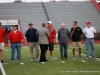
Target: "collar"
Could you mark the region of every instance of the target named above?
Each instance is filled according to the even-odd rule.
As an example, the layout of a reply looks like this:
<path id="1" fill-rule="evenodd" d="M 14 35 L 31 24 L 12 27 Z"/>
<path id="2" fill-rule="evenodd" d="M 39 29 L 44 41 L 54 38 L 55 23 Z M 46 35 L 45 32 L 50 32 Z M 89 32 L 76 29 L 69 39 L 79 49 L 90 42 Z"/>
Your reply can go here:
<path id="1" fill-rule="evenodd" d="M 18 30 L 13 30 L 15 32 Z"/>
<path id="2" fill-rule="evenodd" d="M 87 28 L 91 28 L 93 26 L 89 27 L 85 27 Z"/>

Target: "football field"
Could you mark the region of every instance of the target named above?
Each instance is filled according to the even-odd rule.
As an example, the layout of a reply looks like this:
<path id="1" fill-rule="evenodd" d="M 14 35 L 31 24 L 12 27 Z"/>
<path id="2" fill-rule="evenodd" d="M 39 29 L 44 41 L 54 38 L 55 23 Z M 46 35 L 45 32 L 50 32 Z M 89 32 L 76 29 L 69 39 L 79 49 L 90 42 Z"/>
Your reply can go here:
<path id="1" fill-rule="evenodd" d="M 6 64 L 3 64 L 4 69 L 6 73 L 6 75 L 100 75 L 100 59 L 97 58 L 100 58 L 100 44 L 95 44 L 95 52 L 97 60 L 96 58 L 95 60 L 91 58 L 91 50 L 89 51 L 90 55 L 90 57 L 87 61 L 85 58 L 85 46 L 83 43 L 82 48 L 82 56 L 83 60 L 82 61 L 78 59 L 78 55 L 77 51 L 78 51 L 76 48 L 76 60 L 72 60 L 72 59 L 71 45 L 69 45 L 68 50 L 68 60 L 60 61 L 60 56 L 59 45 L 55 45 L 55 49 L 53 55 L 54 60 L 52 62 L 49 57 L 49 52 L 48 50 L 47 56 L 47 60 L 48 60 L 45 64 L 41 64 L 41 63 L 36 61 L 35 59 L 34 62 L 31 62 L 30 59 L 30 55 L 28 46 L 23 46 L 21 51 L 22 57 L 22 62 L 25 64 L 20 64 L 17 60 L 13 63 L 11 63 L 10 58 L 10 49 L 9 47 L 5 47 L 4 53 L 4 57 Z M 0 71 L 0 75 L 2 75 L 1 70 Z M 16 58 L 16 53 L 15 56 Z"/>

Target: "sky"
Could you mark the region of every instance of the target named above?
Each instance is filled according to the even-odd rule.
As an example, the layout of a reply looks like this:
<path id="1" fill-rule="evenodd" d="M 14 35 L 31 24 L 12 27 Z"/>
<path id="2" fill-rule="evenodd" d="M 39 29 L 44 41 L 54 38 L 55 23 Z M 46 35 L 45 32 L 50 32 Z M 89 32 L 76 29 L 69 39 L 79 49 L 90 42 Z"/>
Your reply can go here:
<path id="1" fill-rule="evenodd" d="M 53 0 L 22 0 L 22 2 L 48 2 Z M 0 2 L 14 2 L 16 0 L 0 0 Z M 87 1 L 85 0 L 66 0 L 69 1 Z M 59 1 L 61 0 L 57 0 L 55 1 Z"/>

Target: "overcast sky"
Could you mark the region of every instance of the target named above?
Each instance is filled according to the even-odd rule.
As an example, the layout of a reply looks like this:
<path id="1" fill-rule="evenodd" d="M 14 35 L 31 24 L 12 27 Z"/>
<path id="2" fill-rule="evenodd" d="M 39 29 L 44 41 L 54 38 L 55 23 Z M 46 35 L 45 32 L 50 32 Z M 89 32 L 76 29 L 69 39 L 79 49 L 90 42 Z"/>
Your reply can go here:
<path id="1" fill-rule="evenodd" d="M 22 2 L 48 2 L 53 0 L 22 0 Z M 14 2 L 16 0 L 0 0 L 0 2 Z M 85 0 L 66 0 L 69 1 L 87 1 Z M 61 1 L 59 0 L 54 0 L 57 1 Z"/>

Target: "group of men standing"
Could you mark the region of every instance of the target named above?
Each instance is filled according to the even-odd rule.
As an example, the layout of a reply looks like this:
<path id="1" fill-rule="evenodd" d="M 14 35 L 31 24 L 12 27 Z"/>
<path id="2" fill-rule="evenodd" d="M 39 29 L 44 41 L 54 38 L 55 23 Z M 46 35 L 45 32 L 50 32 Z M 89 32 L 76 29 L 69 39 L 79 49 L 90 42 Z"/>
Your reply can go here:
<path id="1" fill-rule="evenodd" d="M 25 36 L 27 41 L 26 40 L 26 44 L 28 41 L 29 45 L 30 53 L 31 57 L 31 61 L 34 61 L 33 48 L 35 48 L 36 52 L 36 60 L 42 62 L 43 63 L 48 60 L 46 60 L 47 51 L 49 48 L 50 52 L 50 60 L 53 60 L 52 55 L 53 55 L 54 45 L 54 40 L 56 35 L 56 31 L 54 27 L 53 28 L 52 23 L 53 22 L 49 21 L 47 22 L 48 26 L 46 26 L 46 23 L 42 23 L 42 25 L 41 29 L 37 30 L 34 28 L 33 29 L 33 24 L 31 23 L 29 23 L 29 28 L 26 32 Z M 38 42 L 40 45 L 41 53 L 40 56 L 40 60 L 39 57 Z"/>
<path id="2" fill-rule="evenodd" d="M 38 30 L 34 28 L 32 23 L 29 23 L 29 29 L 26 31 L 25 36 L 26 40 L 25 41 L 23 35 L 18 29 L 17 31 L 17 26 L 15 25 L 14 24 L 13 28 L 8 35 L 8 45 L 11 46 L 11 62 L 15 62 L 14 53 L 15 55 L 15 49 L 17 49 L 17 58 L 18 62 L 21 62 L 21 43 L 28 43 L 30 52 L 30 56 L 32 63 L 36 58 L 36 60 L 42 62 L 40 63 L 45 63 L 47 61 L 46 57 L 48 48 L 50 51 L 50 60 L 53 60 L 53 56 L 54 44 L 56 39 L 56 35 L 57 33 L 55 29 L 52 25 L 52 23 L 53 22 L 49 21 L 47 23 L 48 26 L 46 26 L 46 23 L 42 23 L 42 27 Z M 74 21 L 73 24 L 73 26 L 70 31 L 67 29 L 64 23 L 61 24 L 61 28 L 58 31 L 58 38 L 57 38 L 59 42 L 60 46 L 60 55 L 61 60 L 66 60 L 68 59 L 68 55 L 67 51 L 68 47 L 68 41 L 71 40 L 72 40 L 72 52 L 73 56 L 72 59 L 74 60 L 76 59 L 75 54 L 75 49 L 77 44 L 79 56 L 79 59 L 82 59 L 81 54 L 82 50 L 81 52 L 82 46 L 81 41 L 85 36 L 86 44 L 86 59 L 89 59 L 89 44 L 91 47 L 92 52 L 92 56 L 93 60 L 95 58 L 94 45 L 94 38 L 96 37 L 97 33 L 94 27 L 91 26 L 91 22 L 90 21 L 86 22 L 87 27 L 82 30 L 79 26 L 78 28 L 77 21 Z M 4 37 L 6 36 L 5 32 L 1 25 L 1 22 L 0 25 L 0 59 L 2 63 L 4 63 L 3 58 L 4 41 Z M 41 53 L 39 58 L 39 52 L 38 45 L 39 43 L 40 47 Z M 36 55 L 35 57 L 34 55 L 33 49 L 34 49 L 35 47 Z"/>

